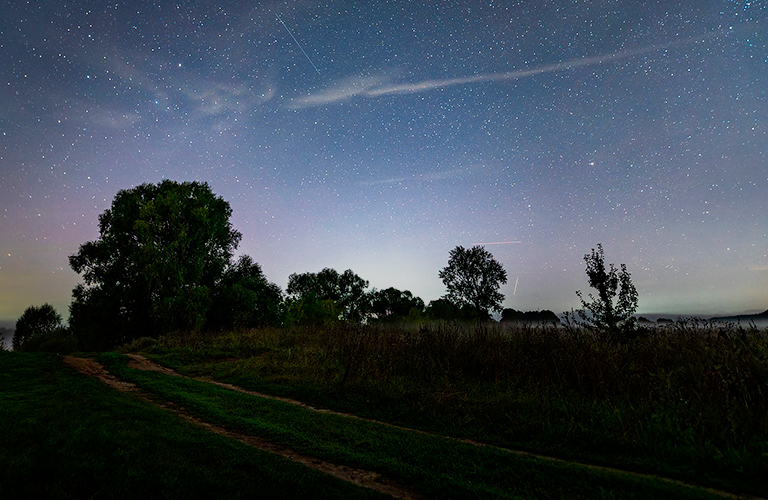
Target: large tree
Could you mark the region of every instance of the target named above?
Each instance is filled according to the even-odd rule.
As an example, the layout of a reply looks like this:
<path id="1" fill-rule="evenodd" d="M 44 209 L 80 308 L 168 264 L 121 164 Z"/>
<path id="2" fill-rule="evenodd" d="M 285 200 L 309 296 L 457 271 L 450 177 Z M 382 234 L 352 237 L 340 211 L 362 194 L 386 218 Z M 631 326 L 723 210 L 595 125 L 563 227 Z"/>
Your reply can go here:
<path id="1" fill-rule="evenodd" d="M 447 298 L 459 307 L 466 305 L 472 306 L 477 312 L 479 320 L 488 316 L 489 311 L 501 311 L 504 295 L 499 292 L 500 285 L 507 283 L 507 274 L 500 263 L 482 246 L 476 246 L 469 249 L 458 246 L 450 251 L 448 266 L 439 271 L 439 275 L 447 289 Z"/>
<path id="2" fill-rule="evenodd" d="M 201 329 L 204 325 L 214 289 L 228 265 L 241 236 L 230 224 L 231 207 L 228 203 L 213 193 L 207 183 L 193 182 L 180 183 L 166 180 L 158 184 L 143 184 L 132 189 L 119 191 L 108 209 L 99 216 L 99 239 L 81 245 L 78 252 L 69 259 L 72 269 L 83 276 L 83 282 L 74 289 L 70 325 L 85 345 L 94 348 L 107 347 L 142 336 L 156 336 L 164 332 L 179 330 L 192 331 Z"/>

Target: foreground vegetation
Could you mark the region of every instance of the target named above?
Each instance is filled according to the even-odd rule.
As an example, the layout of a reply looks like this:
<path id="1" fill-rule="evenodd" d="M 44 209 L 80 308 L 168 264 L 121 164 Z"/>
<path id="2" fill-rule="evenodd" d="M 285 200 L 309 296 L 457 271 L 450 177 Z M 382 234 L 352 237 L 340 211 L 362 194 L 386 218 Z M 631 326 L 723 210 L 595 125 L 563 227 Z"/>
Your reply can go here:
<path id="1" fill-rule="evenodd" d="M 254 449 L 238 442 L 209 432 L 132 395 L 118 392 L 63 365 L 61 358 L 51 354 L 0 352 L 0 499 L 45 498 L 76 499 L 99 498 L 164 498 L 168 499 L 211 498 L 231 499 L 248 498 L 387 498 L 382 495 L 352 485 L 271 454 Z"/>
<path id="2" fill-rule="evenodd" d="M 732 491 L 767 495 L 768 467 L 768 337 L 760 330 L 688 320 L 669 327 L 643 331 L 631 342 L 617 343 L 602 335 L 576 327 L 471 327 L 444 324 L 419 327 L 382 327 L 338 324 L 321 328 L 265 329 L 217 335 L 167 336 L 159 340 L 140 340 L 125 349 L 146 351 L 150 357 L 187 375 L 208 376 L 250 389 L 295 398 L 321 406 L 418 429 L 561 457 L 672 477 Z"/>
<path id="3" fill-rule="evenodd" d="M 321 413 L 287 402 L 239 392 L 208 383 L 152 371 L 140 371 L 129 368 L 124 357 L 113 354 L 107 354 L 99 358 L 122 379 L 132 381 L 162 401 L 170 401 L 203 420 L 287 446 L 304 454 L 335 463 L 375 472 L 398 483 L 407 485 L 418 494 L 431 498 L 653 498 L 713 498 L 707 492 L 645 478 L 512 453 L 497 448 L 470 444 L 442 437 L 385 425 L 337 414 Z"/>

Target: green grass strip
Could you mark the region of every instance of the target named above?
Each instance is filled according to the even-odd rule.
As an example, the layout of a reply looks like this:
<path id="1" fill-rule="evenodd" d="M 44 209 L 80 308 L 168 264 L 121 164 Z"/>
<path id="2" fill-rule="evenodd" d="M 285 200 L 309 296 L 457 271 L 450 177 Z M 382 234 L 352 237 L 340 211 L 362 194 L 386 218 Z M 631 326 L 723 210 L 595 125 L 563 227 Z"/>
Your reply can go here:
<path id="1" fill-rule="evenodd" d="M 203 420 L 289 446 L 299 452 L 333 462 L 378 472 L 390 478 L 410 485 L 426 495 L 445 498 L 718 498 L 708 492 L 640 477 L 614 473 L 513 454 L 496 448 L 475 446 L 449 439 L 386 426 L 342 416 L 311 411 L 285 402 L 244 394 L 214 385 L 155 372 L 132 370 L 126 366 L 127 357 L 106 353 L 100 359 L 113 373 L 156 395 L 159 399 L 173 402 Z"/>
<path id="2" fill-rule="evenodd" d="M 617 394 L 609 398 L 558 389 L 558 384 L 537 383 L 536 376 L 516 384 L 457 378 L 450 381 L 439 369 L 433 370 L 437 378 L 406 376 L 384 376 L 374 371 L 340 384 L 338 360 L 316 345 L 318 336 L 302 335 L 286 330 L 263 330 L 246 333 L 230 333 L 195 341 L 193 348 L 152 346 L 150 358 L 187 376 L 210 378 L 262 393 L 296 399 L 316 406 L 458 438 L 467 438 L 502 447 L 671 478 L 717 489 L 768 497 L 768 439 L 764 427 L 755 428 L 746 422 L 766 410 L 759 397 L 744 405 L 720 405 L 713 400 L 705 411 L 680 396 L 681 391 L 707 399 L 705 391 L 699 396 L 696 384 L 702 383 L 701 374 L 683 378 L 667 388 L 668 396 L 649 401 L 639 394 Z M 371 361 L 385 355 L 387 345 L 366 345 L 377 337 L 361 327 L 356 332 L 369 353 L 362 357 Z M 657 385 L 660 373 L 634 366 L 637 382 L 642 387 Z M 749 370 L 739 371 L 732 383 L 741 376 L 753 390 L 760 391 L 760 374 L 752 377 Z M 704 331 L 680 333 L 696 345 Z M 401 362 L 405 353 L 396 353 L 391 360 Z M 692 361 L 691 356 L 678 360 L 683 366 Z M 537 346 L 522 344 L 523 351 Z"/>
<path id="3" fill-rule="evenodd" d="M 204 498 L 232 500 L 242 498 L 388 498 L 279 457 L 207 431 L 132 395 L 117 391 L 62 364 L 61 358 L 51 354 L 0 352 L 0 499 L 44 498 L 65 499 L 110 498 L 121 499 L 152 498 L 175 499 Z"/>

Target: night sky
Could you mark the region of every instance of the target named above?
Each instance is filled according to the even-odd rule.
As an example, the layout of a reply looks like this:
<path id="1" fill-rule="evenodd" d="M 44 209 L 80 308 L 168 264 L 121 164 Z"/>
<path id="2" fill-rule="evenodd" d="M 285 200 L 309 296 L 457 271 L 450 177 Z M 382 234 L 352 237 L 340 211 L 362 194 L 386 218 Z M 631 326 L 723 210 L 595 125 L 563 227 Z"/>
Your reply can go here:
<path id="1" fill-rule="evenodd" d="M 608 262 L 626 263 L 640 294 L 640 314 L 712 314 L 761 311 L 768 308 L 768 13 L 767 1 L 442 1 L 438 2 L 50 1 L 3 0 L 0 10 L 0 320 L 15 321 L 28 306 L 51 302 L 66 318 L 71 290 L 79 280 L 66 261 L 80 244 L 98 237 L 97 220 L 119 190 L 164 179 L 205 181 L 233 207 L 232 225 L 244 235 L 238 250 L 260 262 L 268 279 L 284 287 L 291 272 L 352 269 L 374 287 L 408 289 L 428 302 L 446 293 L 438 274 L 453 247 L 485 244 L 507 271 L 506 308 L 563 311 L 579 305 L 575 290 L 588 291 L 583 255 L 602 242 Z"/>

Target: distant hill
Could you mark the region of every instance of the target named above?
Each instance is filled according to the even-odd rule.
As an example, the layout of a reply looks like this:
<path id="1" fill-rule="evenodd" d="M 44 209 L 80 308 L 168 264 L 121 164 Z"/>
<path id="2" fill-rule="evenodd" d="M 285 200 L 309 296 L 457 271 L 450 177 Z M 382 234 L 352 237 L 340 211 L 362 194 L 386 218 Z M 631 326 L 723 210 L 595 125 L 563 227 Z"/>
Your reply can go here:
<path id="1" fill-rule="evenodd" d="M 733 322 L 768 321 L 768 310 L 755 314 L 749 314 L 710 318 L 715 321 L 729 322 Z"/>

